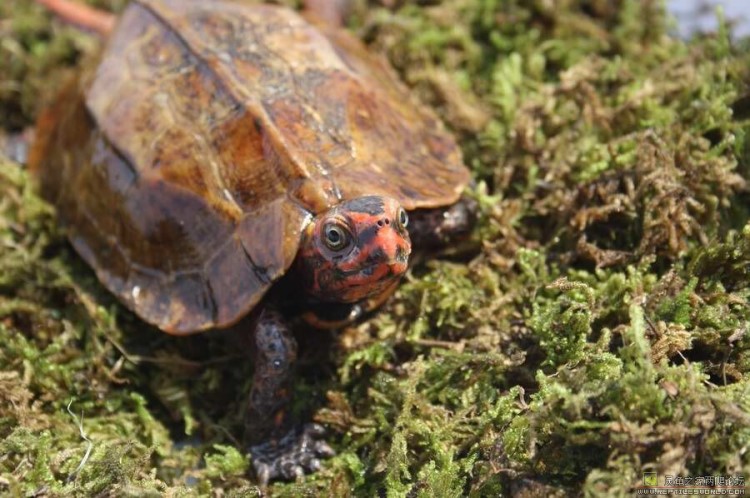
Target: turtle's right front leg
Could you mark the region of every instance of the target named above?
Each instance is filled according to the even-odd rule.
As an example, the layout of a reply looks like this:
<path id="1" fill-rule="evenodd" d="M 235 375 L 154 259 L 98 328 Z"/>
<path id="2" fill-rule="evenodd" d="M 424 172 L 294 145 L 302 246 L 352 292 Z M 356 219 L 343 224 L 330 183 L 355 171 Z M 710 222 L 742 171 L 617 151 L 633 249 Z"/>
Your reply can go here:
<path id="1" fill-rule="evenodd" d="M 255 371 L 245 418 L 245 440 L 250 446 L 249 450 L 258 479 L 263 486 L 273 478 L 292 479 L 300 477 L 306 472 L 313 472 L 319 468 L 321 457 L 330 456 L 335 452 L 321 439 L 323 428 L 313 423 L 295 427 L 290 423 L 287 411 L 291 396 L 290 383 L 297 354 L 297 345 L 289 326 L 278 312 L 267 308 L 261 313 L 254 331 L 255 357 Z"/>
<path id="2" fill-rule="evenodd" d="M 270 434 L 284 423 L 286 418 L 285 409 L 290 399 L 290 383 L 297 354 L 297 343 L 288 326 L 277 311 L 266 309 L 261 313 L 254 330 L 254 360 L 255 369 L 245 421 L 246 437 L 249 441 L 261 441 L 267 439 Z"/>

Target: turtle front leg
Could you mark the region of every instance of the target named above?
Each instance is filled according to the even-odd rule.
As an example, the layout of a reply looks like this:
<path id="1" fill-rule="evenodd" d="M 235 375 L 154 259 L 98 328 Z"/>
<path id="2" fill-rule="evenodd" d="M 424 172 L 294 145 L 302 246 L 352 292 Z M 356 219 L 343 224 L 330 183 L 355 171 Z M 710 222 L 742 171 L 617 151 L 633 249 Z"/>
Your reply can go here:
<path id="1" fill-rule="evenodd" d="M 427 209 L 421 209 L 410 212 L 408 230 L 414 248 L 420 251 L 427 251 L 445 248 L 467 237 L 476 221 L 477 206 L 476 202 L 466 197 L 462 197 L 458 202 L 447 208 Z"/>
<path id="2" fill-rule="evenodd" d="M 320 466 L 319 458 L 333 455 L 334 451 L 322 440 L 323 428 L 315 423 L 295 428 L 289 423 L 287 410 L 291 395 L 289 386 L 297 353 L 297 345 L 289 327 L 278 312 L 266 308 L 261 314 L 254 331 L 255 355 L 255 371 L 245 418 L 245 440 L 250 445 L 249 450 L 258 480 L 264 486 L 274 478 L 291 479 L 299 478 L 306 472 L 315 472 Z"/>

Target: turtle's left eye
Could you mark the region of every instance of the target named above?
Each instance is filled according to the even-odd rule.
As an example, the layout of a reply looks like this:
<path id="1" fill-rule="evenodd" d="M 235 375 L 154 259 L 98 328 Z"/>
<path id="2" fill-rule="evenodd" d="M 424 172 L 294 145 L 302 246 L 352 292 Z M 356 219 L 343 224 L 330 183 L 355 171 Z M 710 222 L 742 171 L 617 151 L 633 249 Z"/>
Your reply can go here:
<path id="1" fill-rule="evenodd" d="M 398 217 L 399 222 L 402 227 L 407 227 L 409 219 L 407 214 L 405 210 L 403 208 L 399 208 Z"/>
<path id="2" fill-rule="evenodd" d="M 328 248 L 334 251 L 339 251 L 349 246 L 350 238 L 348 231 L 340 225 L 335 223 L 329 223 L 324 226 L 323 235 L 323 241 Z"/>

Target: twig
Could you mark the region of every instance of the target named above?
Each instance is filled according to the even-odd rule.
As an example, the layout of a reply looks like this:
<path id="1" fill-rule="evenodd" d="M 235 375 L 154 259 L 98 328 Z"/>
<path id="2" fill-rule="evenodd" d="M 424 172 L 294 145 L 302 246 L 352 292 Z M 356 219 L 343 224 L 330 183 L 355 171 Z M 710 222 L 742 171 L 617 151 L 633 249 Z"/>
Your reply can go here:
<path id="1" fill-rule="evenodd" d="M 113 29 L 115 22 L 115 16 L 107 12 L 87 6 L 87 5 L 67 0 L 34 0 L 39 4 L 44 6 L 65 21 L 75 24 L 81 27 L 92 31 L 103 37 L 108 36 Z"/>

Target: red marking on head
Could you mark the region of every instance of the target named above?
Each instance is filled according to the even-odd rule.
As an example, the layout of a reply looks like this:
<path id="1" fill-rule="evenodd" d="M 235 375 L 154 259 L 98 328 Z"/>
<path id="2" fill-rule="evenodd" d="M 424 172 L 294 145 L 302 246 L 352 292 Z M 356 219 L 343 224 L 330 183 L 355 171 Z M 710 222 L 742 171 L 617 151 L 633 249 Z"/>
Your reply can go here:
<path id="1" fill-rule="evenodd" d="M 408 257 L 411 251 L 411 243 L 404 223 L 406 214 L 395 199 L 377 196 L 359 198 L 345 202 L 317 217 L 306 230 L 298 258 L 298 264 L 306 281 L 308 293 L 322 301 L 353 303 L 381 293 L 404 274 L 408 267 Z"/>

